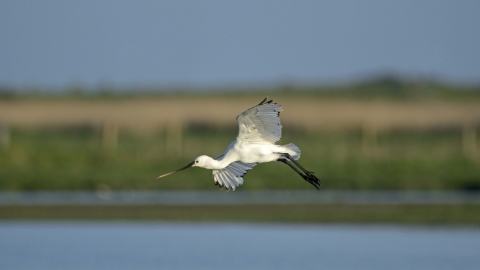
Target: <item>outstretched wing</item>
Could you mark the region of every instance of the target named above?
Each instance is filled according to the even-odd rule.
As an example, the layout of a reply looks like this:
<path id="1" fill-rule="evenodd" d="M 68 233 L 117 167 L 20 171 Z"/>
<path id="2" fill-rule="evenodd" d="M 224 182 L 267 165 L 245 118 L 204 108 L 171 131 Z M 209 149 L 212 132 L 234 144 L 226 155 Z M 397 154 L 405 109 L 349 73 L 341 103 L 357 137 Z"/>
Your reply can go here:
<path id="1" fill-rule="evenodd" d="M 249 143 L 258 143 L 265 142 L 274 143 L 280 140 L 282 131 L 282 124 L 281 126 L 279 115 L 282 110 L 282 107 L 271 100 L 267 101 L 268 97 L 266 97 L 261 103 L 241 113 L 236 118 L 239 124 L 239 133 L 236 139 Z"/>
<path id="2" fill-rule="evenodd" d="M 235 190 L 237 186 L 243 184 L 243 179 L 242 177 L 246 174 L 248 170 L 252 169 L 257 163 L 244 163 L 239 161 L 235 161 L 237 162 L 230 163 L 226 168 L 218 170 L 212 170 L 214 184 L 218 186 L 222 189 L 225 188 L 228 190 Z M 215 159 L 222 157 L 224 155 L 217 156 Z"/>

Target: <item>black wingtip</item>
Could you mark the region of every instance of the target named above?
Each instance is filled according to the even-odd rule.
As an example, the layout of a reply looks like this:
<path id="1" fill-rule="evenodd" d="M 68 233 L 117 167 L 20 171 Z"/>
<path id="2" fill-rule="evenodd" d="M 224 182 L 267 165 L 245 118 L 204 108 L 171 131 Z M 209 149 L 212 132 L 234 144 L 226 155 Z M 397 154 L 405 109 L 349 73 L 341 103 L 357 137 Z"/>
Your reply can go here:
<path id="1" fill-rule="evenodd" d="M 278 104 L 273 102 L 273 99 L 269 100 L 268 101 L 268 96 L 266 97 L 256 106 L 266 104 L 270 104 L 274 103 L 273 104 Z"/>
<path id="2" fill-rule="evenodd" d="M 222 191 L 225 187 L 224 185 L 214 180 L 213 183 L 214 181 L 214 185 L 218 186 Z M 229 188 L 227 188 L 227 191 L 229 191 Z"/>
<path id="3" fill-rule="evenodd" d="M 264 98 L 258 105 L 262 105 L 263 104 L 267 101 L 268 97 L 268 96 Z"/>

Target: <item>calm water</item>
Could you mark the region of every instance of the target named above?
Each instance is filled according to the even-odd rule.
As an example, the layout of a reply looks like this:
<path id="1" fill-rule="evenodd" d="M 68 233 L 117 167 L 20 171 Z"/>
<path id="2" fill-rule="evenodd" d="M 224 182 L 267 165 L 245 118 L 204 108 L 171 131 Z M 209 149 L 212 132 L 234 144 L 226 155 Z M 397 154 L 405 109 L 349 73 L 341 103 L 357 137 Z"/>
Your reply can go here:
<path id="1" fill-rule="evenodd" d="M 118 270 L 127 269 L 437 269 L 479 269 L 480 261 L 480 228 L 423 227 L 325 225 L 275 225 L 184 223 L 77 222 L 0 222 L 0 269 L 114 269 Z"/>

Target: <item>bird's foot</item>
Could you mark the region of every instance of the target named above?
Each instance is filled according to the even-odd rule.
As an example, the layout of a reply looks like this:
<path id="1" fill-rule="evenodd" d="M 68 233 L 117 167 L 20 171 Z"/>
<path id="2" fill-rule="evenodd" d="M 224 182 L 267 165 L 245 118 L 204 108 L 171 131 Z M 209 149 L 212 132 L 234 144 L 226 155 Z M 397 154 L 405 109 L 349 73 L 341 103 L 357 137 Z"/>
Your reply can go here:
<path id="1" fill-rule="evenodd" d="M 320 181 L 317 177 L 312 174 L 308 175 L 303 175 L 302 173 L 302 176 L 304 179 L 305 180 L 315 187 L 318 191 L 319 189 L 320 185 L 321 187 L 321 183 Z"/>

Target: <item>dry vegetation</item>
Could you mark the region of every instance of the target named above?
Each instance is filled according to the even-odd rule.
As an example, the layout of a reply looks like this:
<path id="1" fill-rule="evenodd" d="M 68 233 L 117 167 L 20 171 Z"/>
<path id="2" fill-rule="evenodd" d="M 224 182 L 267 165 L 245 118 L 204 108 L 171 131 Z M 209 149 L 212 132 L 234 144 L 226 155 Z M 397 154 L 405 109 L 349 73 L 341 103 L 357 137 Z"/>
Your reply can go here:
<path id="1" fill-rule="evenodd" d="M 259 102 L 264 96 L 257 94 L 246 96 L 164 96 L 146 98 L 116 99 L 81 99 L 69 98 L 0 100 L 0 121 L 15 128 L 19 127 L 23 128 L 68 125 L 99 125 L 105 122 L 114 123 L 123 129 L 135 132 L 146 132 L 158 130 L 170 125 L 187 125 L 193 123 L 198 123 L 216 126 L 232 126 L 236 115 L 245 109 Z M 463 101 L 431 100 L 356 99 L 350 98 L 345 99 L 302 96 L 284 96 L 280 94 L 271 98 L 283 106 L 285 112 L 281 116 L 283 125 L 306 130 L 342 130 L 356 128 L 363 126 L 372 126 L 379 130 L 402 128 L 411 128 L 415 129 L 447 127 L 476 126 L 480 123 L 480 100 Z"/>

